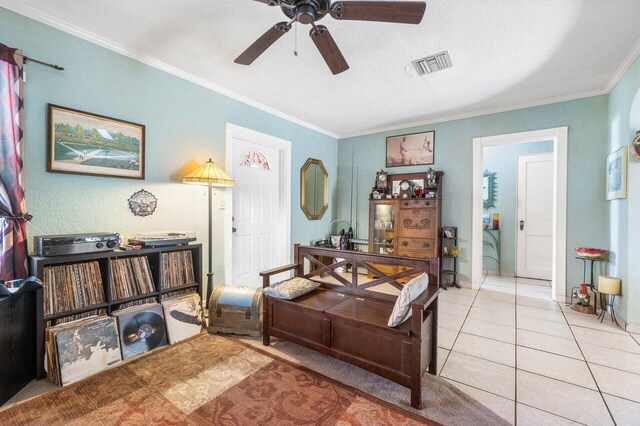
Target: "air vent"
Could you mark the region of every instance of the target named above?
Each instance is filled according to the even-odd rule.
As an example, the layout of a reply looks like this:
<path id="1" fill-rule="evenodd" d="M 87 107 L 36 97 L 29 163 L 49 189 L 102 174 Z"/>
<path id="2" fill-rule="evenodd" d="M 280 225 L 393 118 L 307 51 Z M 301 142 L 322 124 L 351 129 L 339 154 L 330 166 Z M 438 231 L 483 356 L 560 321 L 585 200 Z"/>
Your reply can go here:
<path id="1" fill-rule="evenodd" d="M 424 75 L 439 71 L 448 68 L 452 67 L 451 60 L 448 51 L 445 51 L 440 53 L 416 60 L 412 62 L 414 67 L 419 75 Z"/>

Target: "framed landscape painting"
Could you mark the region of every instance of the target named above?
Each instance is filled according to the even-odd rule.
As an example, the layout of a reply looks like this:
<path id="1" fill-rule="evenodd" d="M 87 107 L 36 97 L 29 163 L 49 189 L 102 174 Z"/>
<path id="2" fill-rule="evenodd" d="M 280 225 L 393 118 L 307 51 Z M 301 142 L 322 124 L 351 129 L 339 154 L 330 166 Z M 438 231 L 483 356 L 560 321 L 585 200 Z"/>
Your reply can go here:
<path id="1" fill-rule="evenodd" d="M 145 126 L 139 124 L 49 104 L 48 109 L 48 152 L 47 171 L 53 172 L 138 179 L 144 179 Z"/>
<path id="2" fill-rule="evenodd" d="M 627 158 L 628 154 L 627 150 L 627 146 L 623 146 L 623 147 L 608 155 L 607 158 L 606 183 L 606 200 L 622 199 L 627 197 Z"/>
<path id="3" fill-rule="evenodd" d="M 434 164 L 435 132 L 429 131 L 420 133 L 388 137 L 386 140 L 387 144 L 386 155 L 386 167 L 395 167 L 419 165 L 429 165 Z"/>

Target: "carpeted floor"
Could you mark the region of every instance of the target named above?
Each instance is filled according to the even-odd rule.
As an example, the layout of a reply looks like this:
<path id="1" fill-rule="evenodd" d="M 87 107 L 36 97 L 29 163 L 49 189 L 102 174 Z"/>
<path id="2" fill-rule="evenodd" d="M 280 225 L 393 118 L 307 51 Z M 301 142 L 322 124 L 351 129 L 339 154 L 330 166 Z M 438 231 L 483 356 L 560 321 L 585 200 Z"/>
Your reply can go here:
<path id="1" fill-rule="evenodd" d="M 269 354 L 292 364 L 304 367 L 408 411 L 412 412 L 418 415 L 448 426 L 478 426 L 485 425 L 489 426 L 510 425 L 506 421 L 477 401 L 442 379 L 426 373 L 422 379 L 422 398 L 424 406 L 424 410 L 415 410 L 410 405 L 410 390 L 400 385 L 355 366 L 293 343 L 272 338 L 272 344 L 268 347 L 262 346 L 262 339 L 238 336 L 239 340 L 261 352 Z"/>
<path id="2" fill-rule="evenodd" d="M 8 425 L 206 425 L 411 425 L 436 423 L 319 374 L 281 359 L 273 354 L 258 350 L 237 339 L 204 334 L 195 338 L 119 366 L 80 382 L 48 393 L 0 411 L 0 424 Z"/>

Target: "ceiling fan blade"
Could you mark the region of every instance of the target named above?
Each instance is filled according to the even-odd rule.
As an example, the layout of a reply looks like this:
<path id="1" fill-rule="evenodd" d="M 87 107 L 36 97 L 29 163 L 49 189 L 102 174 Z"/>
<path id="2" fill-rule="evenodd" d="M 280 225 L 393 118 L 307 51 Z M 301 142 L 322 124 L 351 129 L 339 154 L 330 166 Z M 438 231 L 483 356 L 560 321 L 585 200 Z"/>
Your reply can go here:
<path id="1" fill-rule="evenodd" d="M 249 65 L 252 63 L 274 43 L 291 29 L 291 25 L 287 22 L 279 22 L 267 31 L 239 56 L 233 62 L 244 65 Z"/>
<path id="2" fill-rule="evenodd" d="M 344 2 L 340 1 L 333 4 L 330 12 L 332 17 L 339 20 L 356 20 L 385 22 L 415 24 L 419 24 L 423 18 L 426 8 L 426 2 L 400 1 L 392 1 L 388 2 L 374 1 L 352 1 Z"/>
<path id="3" fill-rule="evenodd" d="M 326 27 L 322 25 L 317 25 L 311 29 L 310 36 L 333 74 L 336 75 L 349 69 L 349 66 L 346 61 L 336 43 Z"/>

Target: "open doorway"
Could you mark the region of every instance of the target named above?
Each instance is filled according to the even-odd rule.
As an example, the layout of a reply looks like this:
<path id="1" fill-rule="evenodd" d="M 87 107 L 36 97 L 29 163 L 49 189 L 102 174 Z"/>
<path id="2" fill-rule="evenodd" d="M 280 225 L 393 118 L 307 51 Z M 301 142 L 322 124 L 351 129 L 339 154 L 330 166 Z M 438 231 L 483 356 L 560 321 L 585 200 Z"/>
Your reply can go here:
<path id="1" fill-rule="evenodd" d="M 500 266 L 493 262 L 494 273 L 501 273 L 508 276 L 518 274 L 517 257 L 518 233 L 520 233 L 520 244 L 529 244 L 530 254 L 528 266 L 540 266 L 550 254 L 551 264 L 551 279 L 552 293 L 555 300 L 564 301 L 566 290 L 566 200 L 567 170 L 567 145 L 568 129 L 565 127 L 553 129 L 477 138 L 473 139 L 473 179 L 472 286 L 479 289 L 483 278 L 483 269 L 488 267 L 491 262 L 485 260 L 484 242 L 486 233 L 483 224 L 487 219 L 486 213 L 491 213 L 490 218 L 492 226 L 494 217 L 489 208 L 485 208 L 483 200 L 488 185 L 485 172 L 492 173 L 485 165 L 485 148 L 512 147 L 514 151 L 521 150 L 519 154 L 513 154 L 512 161 L 505 159 L 503 163 L 510 163 L 516 173 L 511 177 L 505 176 L 501 184 L 496 171 L 496 180 L 497 186 L 510 184 L 514 186 L 513 193 L 517 194 L 518 179 L 517 174 L 518 164 L 517 157 L 535 153 L 526 151 L 527 147 L 520 147 L 530 144 L 529 149 L 546 149 L 539 147 L 535 147 L 535 143 L 545 142 L 551 149 L 551 163 L 524 160 L 520 174 L 525 174 L 524 185 L 528 185 L 539 190 L 531 192 L 533 198 L 530 203 L 534 208 L 518 212 L 518 201 L 511 205 L 513 213 L 503 213 L 503 218 L 497 217 L 499 230 L 513 231 L 514 238 L 510 240 L 513 244 L 512 249 L 498 248 Z M 551 185 L 551 210 L 546 213 L 551 222 L 551 248 L 534 248 L 541 245 L 541 232 L 535 230 L 539 227 L 538 218 L 545 218 L 544 213 L 535 209 L 540 200 L 535 198 L 549 193 L 545 185 Z M 513 256 L 513 271 L 502 270 L 505 265 L 504 256 Z M 546 184 L 535 180 L 544 173 Z M 523 232 L 519 231 L 521 219 L 523 223 Z M 525 179 L 530 171 L 532 179 Z M 532 230 L 527 236 L 524 230 Z M 532 273 L 525 268 L 524 274 Z M 504 238 L 500 236 L 499 242 L 503 242 Z M 526 227 L 529 222 L 531 227 Z"/>
<path id="2" fill-rule="evenodd" d="M 483 148 L 483 274 L 507 277 L 520 277 L 543 280 L 550 282 L 552 277 L 552 229 L 553 207 L 553 141 L 540 141 L 495 146 Z"/>

